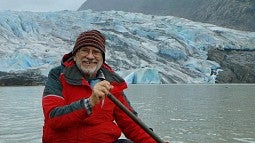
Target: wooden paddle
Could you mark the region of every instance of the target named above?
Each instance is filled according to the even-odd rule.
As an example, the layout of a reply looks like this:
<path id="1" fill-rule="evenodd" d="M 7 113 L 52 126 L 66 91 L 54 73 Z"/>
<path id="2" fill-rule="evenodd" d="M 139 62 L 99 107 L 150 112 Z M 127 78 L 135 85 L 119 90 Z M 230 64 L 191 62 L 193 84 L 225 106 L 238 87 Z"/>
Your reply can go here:
<path id="1" fill-rule="evenodd" d="M 136 116 L 125 106 L 114 96 L 111 94 L 109 94 L 107 95 L 109 99 L 113 102 L 120 108 L 135 122 L 146 132 L 155 140 L 159 143 L 165 143 L 162 139 L 157 136 L 150 128 L 149 130 L 149 127 L 142 122 L 140 118 L 139 120 L 137 116 Z"/>

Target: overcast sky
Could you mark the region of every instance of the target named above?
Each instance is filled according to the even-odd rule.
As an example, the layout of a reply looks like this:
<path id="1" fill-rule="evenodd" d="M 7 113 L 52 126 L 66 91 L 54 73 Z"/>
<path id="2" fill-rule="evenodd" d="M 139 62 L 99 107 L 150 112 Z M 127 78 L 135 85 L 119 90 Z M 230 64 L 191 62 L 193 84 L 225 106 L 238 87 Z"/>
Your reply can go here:
<path id="1" fill-rule="evenodd" d="M 24 11 L 45 12 L 51 11 L 70 10 L 76 10 L 87 0 L 0 0 L 0 11 L 5 10 Z"/>

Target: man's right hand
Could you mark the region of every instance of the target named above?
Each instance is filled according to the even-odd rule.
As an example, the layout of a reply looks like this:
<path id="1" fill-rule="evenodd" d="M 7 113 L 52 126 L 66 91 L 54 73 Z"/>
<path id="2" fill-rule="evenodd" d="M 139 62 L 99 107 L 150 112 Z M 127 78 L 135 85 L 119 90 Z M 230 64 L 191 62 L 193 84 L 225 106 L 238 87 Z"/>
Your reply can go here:
<path id="1" fill-rule="evenodd" d="M 111 83 L 105 80 L 103 80 L 103 81 L 96 83 L 93 89 L 92 94 L 89 99 L 90 99 L 91 106 L 93 107 L 106 97 L 110 92 L 110 90 L 114 87 L 110 84 Z"/>

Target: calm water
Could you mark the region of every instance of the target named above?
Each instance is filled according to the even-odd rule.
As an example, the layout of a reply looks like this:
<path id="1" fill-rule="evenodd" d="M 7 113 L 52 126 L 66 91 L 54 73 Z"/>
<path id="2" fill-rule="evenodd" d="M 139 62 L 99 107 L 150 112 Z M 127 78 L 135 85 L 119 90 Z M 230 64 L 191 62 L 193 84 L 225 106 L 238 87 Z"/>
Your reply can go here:
<path id="1" fill-rule="evenodd" d="M 255 143 L 255 85 L 196 85 L 186 84 L 188 85 L 130 85 L 129 89 L 126 93 L 134 108 L 139 112 L 139 116 L 145 124 L 153 128 L 155 133 L 165 140 L 175 143 L 228 143 L 232 142 L 239 143 Z M 0 87 L 0 143 L 41 143 L 41 132 L 43 121 L 41 106 L 41 94 L 44 87 Z"/>

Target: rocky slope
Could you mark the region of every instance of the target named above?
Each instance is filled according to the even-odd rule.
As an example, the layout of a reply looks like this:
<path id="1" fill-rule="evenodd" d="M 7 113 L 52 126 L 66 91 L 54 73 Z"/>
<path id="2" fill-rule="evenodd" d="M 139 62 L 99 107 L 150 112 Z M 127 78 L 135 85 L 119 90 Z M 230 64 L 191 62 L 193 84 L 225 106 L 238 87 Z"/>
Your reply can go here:
<path id="1" fill-rule="evenodd" d="M 214 61 L 218 63 L 222 66 L 223 71 L 219 73 L 216 79 L 216 83 L 255 83 L 255 51 L 245 50 L 226 50 L 214 49 L 210 49 L 208 52 L 208 60 L 210 60 Z"/>
<path id="2" fill-rule="evenodd" d="M 90 9 L 99 11 L 116 10 L 131 12 L 140 12 L 145 14 L 160 15 L 169 15 L 186 18 L 191 20 L 196 21 L 214 24 L 219 26 L 224 27 L 241 30 L 250 31 L 255 31 L 255 0 L 106 0 L 88 0 L 78 9 L 81 10 Z"/>

